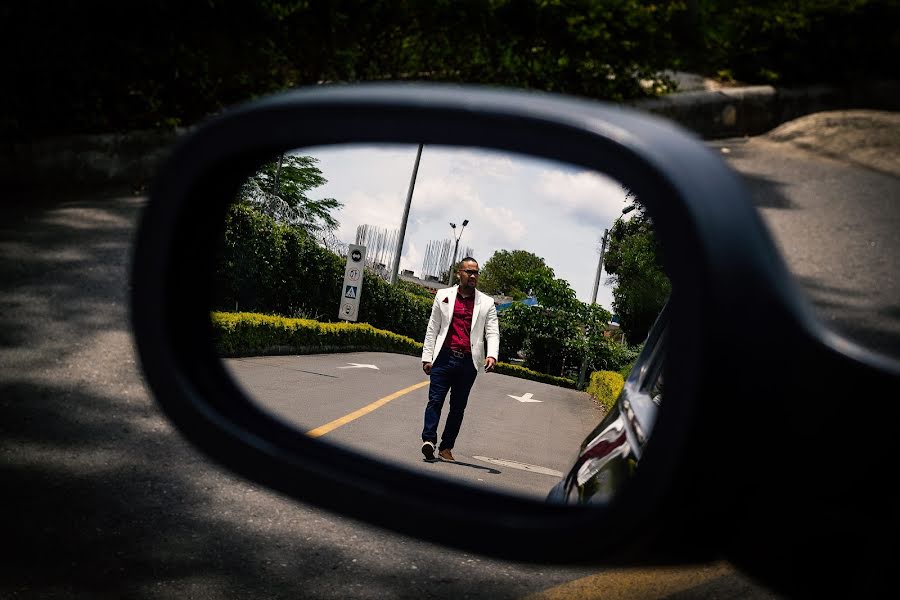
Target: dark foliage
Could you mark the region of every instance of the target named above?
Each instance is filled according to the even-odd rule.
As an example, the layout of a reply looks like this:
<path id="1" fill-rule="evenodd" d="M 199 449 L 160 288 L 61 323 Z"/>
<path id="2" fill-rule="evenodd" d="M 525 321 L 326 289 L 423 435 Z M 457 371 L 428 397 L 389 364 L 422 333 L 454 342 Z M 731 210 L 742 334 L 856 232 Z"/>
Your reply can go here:
<path id="1" fill-rule="evenodd" d="M 341 288 L 346 260 L 320 246 L 299 226 L 279 223 L 246 204 L 234 204 L 227 214 L 221 257 L 216 272 L 217 289 L 214 310 L 251 312 L 313 319 L 325 322 L 337 321 Z M 395 287 L 367 271 L 365 275 L 358 321 L 418 340 L 423 340 L 432 303 L 430 299 L 413 295 Z"/>

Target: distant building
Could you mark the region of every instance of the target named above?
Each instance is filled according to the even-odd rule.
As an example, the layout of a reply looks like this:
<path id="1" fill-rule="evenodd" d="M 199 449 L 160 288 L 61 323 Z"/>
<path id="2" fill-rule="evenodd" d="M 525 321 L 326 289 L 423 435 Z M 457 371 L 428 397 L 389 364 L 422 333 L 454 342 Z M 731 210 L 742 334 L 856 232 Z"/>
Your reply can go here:
<path id="1" fill-rule="evenodd" d="M 443 289 L 449 287 L 451 287 L 438 280 L 438 278 L 434 276 L 429 276 L 424 280 L 414 276 L 414 271 L 405 269 L 400 272 L 400 279 L 419 286 L 430 291 L 434 295 L 439 289 Z"/>
<path id="2" fill-rule="evenodd" d="M 517 301 L 512 300 L 512 298 L 508 297 L 495 297 L 495 303 L 498 312 L 502 311 L 515 303 L 519 303 L 523 304 L 527 306 L 537 306 L 538 304 L 536 297 L 527 297 L 524 299 Z M 503 298 L 504 300 L 498 303 L 498 298 Z"/>

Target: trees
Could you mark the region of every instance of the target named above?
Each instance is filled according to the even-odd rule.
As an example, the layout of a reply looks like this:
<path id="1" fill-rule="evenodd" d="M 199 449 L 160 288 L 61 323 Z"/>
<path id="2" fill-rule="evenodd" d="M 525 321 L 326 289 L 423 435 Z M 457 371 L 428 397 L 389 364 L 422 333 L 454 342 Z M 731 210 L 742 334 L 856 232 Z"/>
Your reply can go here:
<path id="1" fill-rule="evenodd" d="M 527 282 L 536 276 L 536 281 L 553 278 L 554 272 L 543 259 L 530 252 L 522 250 L 497 250 L 481 267 L 481 272 L 478 284 L 479 289 L 485 293 L 492 295 L 507 295 L 518 301 L 525 298 L 529 289 Z"/>
<path id="2" fill-rule="evenodd" d="M 312 156 L 282 155 L 277 159 L 266 163 L 244 183 L 240 192 L 241 200 L 253 204 L 264 214 L 280 222 L 296 225 L 313 234 L 335 231 L 339 222 L 331 215 L 331 211 L 343 207 L 342 203 L 332 198 L 313 199 L 308 196 L 307 192 L 328 182 L 315 164 L 319 161 Z"/>
<path id="3" fill-rule="evenodd" d="M 500 316 L 501 334 L 501 360 L 505 360 L 519 350 L 523 351 L 525 355 L 524 366 L 533 370 L 557 376 L 565 376 L 567 364 L 565 360 L 567 355 L 566 341 L 577 335 L 577 324 L 571 319 L 569 314 L 539 306 L 530 306 L 516 303 L 502 311 Z"/>
<path id="4" fill-rule="evenodd" d="M 17 24 L 3 35 L 6 79 L 14 93 L 0 94 L 0 132 L 21 137 L 168 127 L 193 124 L 220 109 L 270 92 L 323 82 L 410 80 L 451 81 L 525 87 L 616 100 L 648 95 L 641 81 L 672 65 L 672 17 L 680 12 L 680 3 L 604 2 L 548 2 L 541 0 L 499 0 L 490 2 L 353 0 L 338 2 L 178 2 L 159 0 L 133 3 L 2 3 L 0 21 Z M 59 102 L 60 90 L 65 90 L 66 102 Z"/>
<path id="5" fill-rule="evenodd" d="M 615 286 L 613 293 L 613 307 L 620 319 L 621 328 L 630 343 L 640 343 L 644 340 L 667 299 L 671 289 L 671 285 L 663 269 L 660 246 L 653 230 L 652 222 L 646 214 L 644 207 L 636 201 L 637 213 L 630 221 L 618 220 L 611 229 L 605 259 L 605 268 Z"/>
<path id="6" fill-rule="evenodd" d="M 212 309 L 223 311 L 246 311 L 314 319 L 327 322 L 337 320 L 345 265 L 345 260 L 324 248 L 301 226 L 279 222 L 246 203 L 232 204 L 226 214 L 223 237 L 216 265 Z M 419 340 L 424 337 L 433 298 L 414 295 L 396 286 L 392 286 L 367 269 L 364 273 L 364 300 L 360 307 L 359 321 Z"/>
<path id="7" fill-rule="evenodd" d="M 8 93 L 0 94 L 0 137 L 11 138 L 188 126 L 229 106 L 270 92 L 319 83 L 376 80 L 433 80 L 523 87 L 616 101 L 652 95 L 671 88 L 660 72 L 672 69 L 734 77 L 749 82 L 769 81 L 784 84 L 898 77 L 900 61 L 884 59 L 900 54 L 900 37 L 896 33 L 900 4 L 895 0 L 770 0 L 608 1 L 494 0 L 490 2 L 354 0 L 315 2 L 268 0 L 264 2 L 181 2 L 160 0 L 130 3 L 86 2 L 8 2 L 0 4 L 0 22 L 11 23 L 1 40 Z"/>
<path id="8" fill-rule="evenodd" d="M 575 378 L 586 356 L 589 370 L 618 370 L 635 359 L 637 353 L 635 349 L 620 344 L 605 336 L 606 327 L 611 319 L 611 313 L 597 304 L 587 304 L 579 301 L 568 283 L 544 272 L 532 274 L 522 278 L 521 285 L 533 292 L 538 301 L 537 307 L 516 303 L 500 313 L 501 341 L 501 360 L 507 360 L 519 350 L 525 351 L 525 367 L 544 373 Z"/>
<path id="9" fill-rule="evenodd" d="M 713 0 L 693 0 L 682 25 L 673 29 L 674 43 L 687 67 L 697 72 L 715 73 L 742 81 L 789 85 L 804 83 L 840 83 L 869 79 L 896 78 L 898 73 L 897 60 L 882 68 L 882 58 L 900 53 L 900 36 L 896 35 L 900 4 L 894 0 L 856 0 L 849 2 L 838 0 L 733 0 L 727 3 Z"/>

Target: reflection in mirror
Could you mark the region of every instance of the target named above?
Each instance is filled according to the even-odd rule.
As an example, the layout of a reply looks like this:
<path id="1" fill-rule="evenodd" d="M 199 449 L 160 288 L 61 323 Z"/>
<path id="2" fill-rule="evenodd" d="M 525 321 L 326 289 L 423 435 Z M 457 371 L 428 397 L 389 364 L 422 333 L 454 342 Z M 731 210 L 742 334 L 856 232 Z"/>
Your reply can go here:
<path id="1" fill-rule="evenodd" d="M 417 471 L 540 500 L 597 502 L 561 490 L 577 481 L 582 452 L 601 423 L 618 417 L 626 436 L 616 452 L 633 464 L 652 425 L 651 402 L 621 413 L 613 406 L 630 374 L 646 369 L 637 358 L 670 292 L 651 222 L 638 198 L 609 177 L 569 165 L 472 148 L 352 145 L 301 149 L 276 156 L 248 178 L 228 210 L 217 267 L 213 321 L 217 347 L 231 375 L 261 408 L 308 435 Z M 450 388 L 442 407 L 428 403 Z M 423 342 L 434 350 L 423 363 Z M 434 451 L 422 442 L 430 438 L 439 446 Z"/>

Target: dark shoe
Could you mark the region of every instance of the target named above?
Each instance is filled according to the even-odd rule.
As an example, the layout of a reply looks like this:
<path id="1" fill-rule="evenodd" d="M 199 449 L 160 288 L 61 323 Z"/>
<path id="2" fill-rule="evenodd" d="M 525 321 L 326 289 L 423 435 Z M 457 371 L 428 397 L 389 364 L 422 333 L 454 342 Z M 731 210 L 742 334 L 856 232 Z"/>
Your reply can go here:
<path id="1" fill-rule="evenodd" d="M 441 459 L 447 461 L 456 461 L 452 454 L 451 449 L 447 448 L 440 451 L 438 455 Z"/>
<path id="2" fill-rule="evenodd" d="M 421 449 L 422 453 L 427 460 L 434 460 L 435 448 L 435 443 L 428 441 L 424 441 Z"/>

